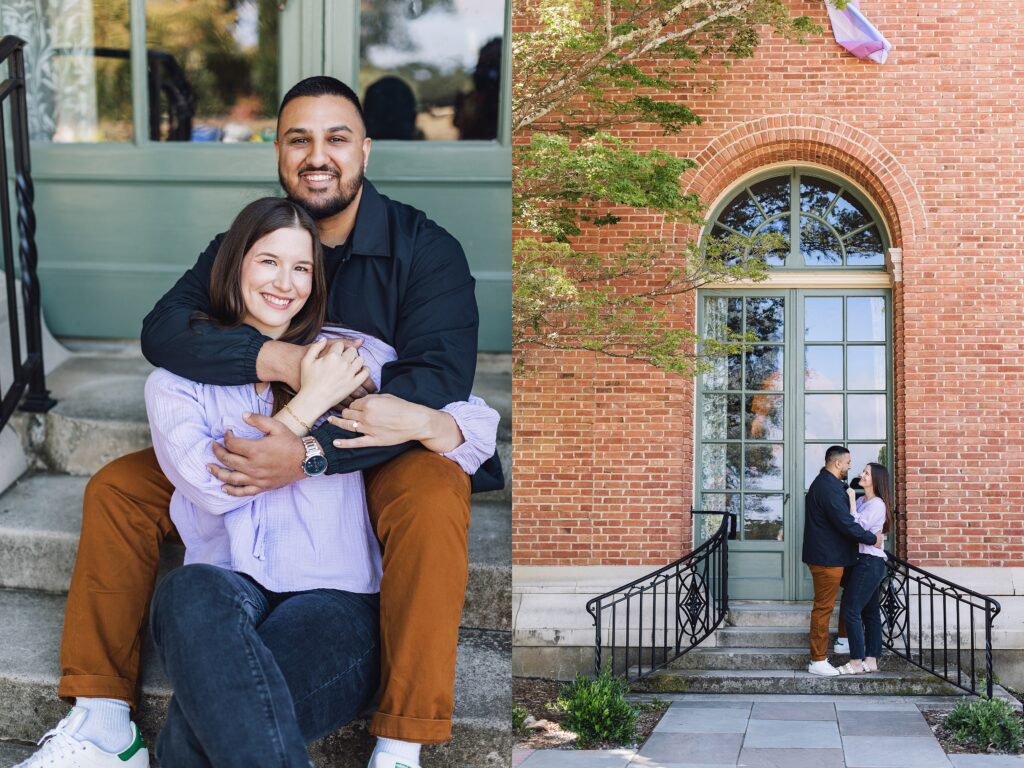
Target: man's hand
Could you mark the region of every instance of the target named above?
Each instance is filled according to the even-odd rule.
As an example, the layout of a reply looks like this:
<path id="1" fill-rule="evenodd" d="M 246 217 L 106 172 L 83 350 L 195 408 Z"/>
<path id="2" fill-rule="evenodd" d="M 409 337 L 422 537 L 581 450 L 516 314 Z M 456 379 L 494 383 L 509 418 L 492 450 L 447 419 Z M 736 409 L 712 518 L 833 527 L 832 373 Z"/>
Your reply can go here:
<path id="1" fill-rule="evenodd" d="M 222 466 L 208 465 L 208 470 L 225 484 L 222 489 L 230 495 L 238 497 L 253 496 L 265 491 L 283 487 L 306 476 L 301 467 L 306 454 L 301 440 L 279 421 L 257 414 L 247 414 L 244 421 L 266 433 L 265 437 L 258 439 L 244 439 L 227 432 L 223 445 L 214 442 L 213 451 Z"/>

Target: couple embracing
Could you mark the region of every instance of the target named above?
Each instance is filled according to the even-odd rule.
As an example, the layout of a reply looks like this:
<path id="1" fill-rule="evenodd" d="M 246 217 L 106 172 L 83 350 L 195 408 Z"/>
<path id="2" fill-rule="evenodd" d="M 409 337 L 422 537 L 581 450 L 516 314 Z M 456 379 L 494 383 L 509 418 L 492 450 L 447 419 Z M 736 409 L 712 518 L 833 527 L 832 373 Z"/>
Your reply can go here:
<path id="1" fill-rule="evenodd" d="M 383 197 L 363 178 L 371 148 L 357 94 L 333 77 L 311 77 L 297 84 L 282 98 L 275 146 L 284 198 L 264 198 L 248 205 L 145 319 L 142 351 L 158 368 L 146 383 L 146 403 L 155 447 L 116 460 L 95 474 L 85 492 L 81 538 L 65 615 L 58 694 L 75 707 L 44 739 L 24 768 L 145 768 L 150 758 L 130 714 L 138 703 L 140 647 L 163 540 L 180 538 L 186 546 L 185 566 L 170 573 L 153 595 L 149 629 L 175 691 L 156 748 L 161 765 L 171 768 L 198 766 L 311 766 L 307 744 L 354 718 L 380 692 L 370 731 L 378 737 L 370 768 L 418 768 L 420 746 L 450 739 L 459 622 L 467 578 L 470 491 L 500 488 L 504 482 L 495 449 L 498 414 L 470 394 L 477 354 L 478 315 L 469 267 L 457 241 L 418 210 Z"/>
<path id="2" fill-rule="evenodd" d="M 811 484 L 806 497 L 803 548 L 803 562 L 807 564 L 813 580 L 814 600 L 810 623 L 810 662 L 808 672 L 822 676 L 853 675 L 877 672 L 882 643 L 882 633 L 879 599 L 880 585 L 885 573 L 884 537 L 892 529 L 893 517 L 892 491 L 887 469 L 879 463 L 867 463 L 859 478 L 865 496 L 857 500 L 855 490 L 845 483 L 852 464 L 850 450 L 841 446 L 831 446 L 826 450 L 825 465 Z M 849 662 L 837 668 L 828 663 L 829 624 L 841 584 L 844 588 L 840 611 L 840 644 L 844 635 L 848 638 Z M 843 648 L 837 643 L 837 653 Z"/>

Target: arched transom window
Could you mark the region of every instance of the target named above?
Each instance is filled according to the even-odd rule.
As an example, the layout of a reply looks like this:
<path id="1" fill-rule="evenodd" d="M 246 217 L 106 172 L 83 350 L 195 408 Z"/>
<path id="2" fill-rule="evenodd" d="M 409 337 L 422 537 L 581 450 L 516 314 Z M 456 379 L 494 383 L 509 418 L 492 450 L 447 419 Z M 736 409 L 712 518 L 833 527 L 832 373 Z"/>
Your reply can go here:
<path id="1" fill-rule="evenodd" d="M 782 235 L 786 245 L 770 253 L 765 260 L 773 267 L 813 269 L 839 267 L 884 269 L 887 241 L 880 217 L 863 195 L 838 177 L 819 170 L 793 168 L 788 170 L 777 169 L 752 177 L 713 211 L 711 234 L 715 237 L 738 235 L 746 237 L 775 232 Z"/>

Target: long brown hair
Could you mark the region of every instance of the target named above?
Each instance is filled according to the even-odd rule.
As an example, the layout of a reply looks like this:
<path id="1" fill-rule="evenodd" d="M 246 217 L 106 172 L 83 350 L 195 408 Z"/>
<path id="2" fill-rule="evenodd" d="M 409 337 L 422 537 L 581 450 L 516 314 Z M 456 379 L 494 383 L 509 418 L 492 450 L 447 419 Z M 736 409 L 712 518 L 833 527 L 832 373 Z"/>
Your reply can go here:
<path id="1" fill-rule="evenodd" d="M 879 463 L 871 462 L 868 466 L 871 476 L 873 491 L 885 505 L 886 518 L 881 532 L 888 534 L 894 526 L 894 516 L 893 493 L 890 482 L 890 476 L 886 467 Z"/>
<path id="2" fill-rule="evenodd" d="M 279 229 L 301 229 L 310 233 L 313 249 L 312 287 L 309 297 L 279 340 L 300 345 L 307 344 L 314 340 L 324 323 L 327 295 L 323 252 L 316 223 L 304 209 L 284 198 L 269 197 L 259 199 L 247 205 L 236 217 L 223 239 L 213 264 L 210 281 L 210 310 L 207 319 L 223 327 L 232 328 L 243 324 L 246 312 L 241 286 L 241 272 L 245 257 L 258 240 Z M 294 396 L 295 392 L 283 382 L 271 382 L 275 413 Z"/>

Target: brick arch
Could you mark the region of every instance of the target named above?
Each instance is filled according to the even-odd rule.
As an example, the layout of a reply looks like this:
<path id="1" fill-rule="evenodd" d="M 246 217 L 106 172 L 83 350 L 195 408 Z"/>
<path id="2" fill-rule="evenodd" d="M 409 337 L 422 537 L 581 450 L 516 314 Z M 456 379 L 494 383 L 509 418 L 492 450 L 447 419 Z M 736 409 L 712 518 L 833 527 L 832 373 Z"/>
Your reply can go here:
<path id="1" fill-rule="evenodd" d="M 782 163 L 797 165 L 810 162 L 829 168 L 852 179 L 868 193 L 884 219 L 891 237 L 891 246 L 902 248 L 922 235 L 927 226 L 926 212 L 913 182 L 895 156 L 871 135 L 856 127 L 828 117 L 809 115 L 786 114 L 769 116 L 738 125 L 715 138 L 694 158 L 698 167 L 682 177 L 686 193 L 697 193 L 707 204 L 716 199 L 739 178 L 762 167 Z"/>

